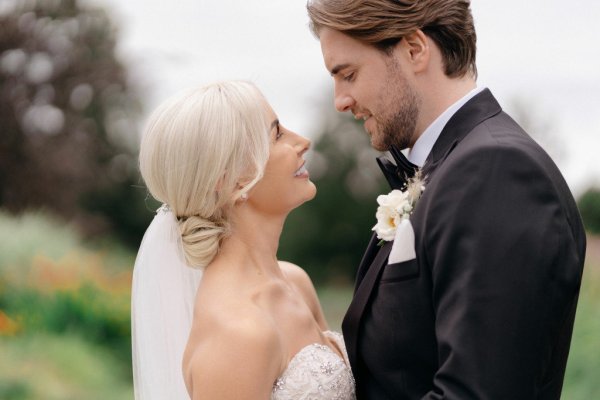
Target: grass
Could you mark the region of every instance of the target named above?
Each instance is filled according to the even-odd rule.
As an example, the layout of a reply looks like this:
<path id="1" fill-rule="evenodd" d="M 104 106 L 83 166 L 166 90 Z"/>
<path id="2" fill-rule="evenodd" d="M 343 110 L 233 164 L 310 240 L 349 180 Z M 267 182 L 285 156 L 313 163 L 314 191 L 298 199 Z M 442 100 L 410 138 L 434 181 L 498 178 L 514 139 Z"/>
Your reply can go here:
<path id="1" fill-rule="evenodd" d="M 600 260 L 588 261 L 585 269 L 576 317 L 573 335 L 563 390 L 563 398 L 569 400 L 600 399 L 600 381 L 598 377 L 600 369 Z"/>
<path id="2" fill-rule="evenodd" d="M 59 335 L 37 334 L 11 338 L 0 338 L 0 398 L 4 400 L 24 400 L 35 399 L 58 400 L 82 399 L 93 400 L 107 399 L 122 400 L 133 398 L 132 388 L 123 365 L 104 348 L 89 342 L 79 335 Z"/>

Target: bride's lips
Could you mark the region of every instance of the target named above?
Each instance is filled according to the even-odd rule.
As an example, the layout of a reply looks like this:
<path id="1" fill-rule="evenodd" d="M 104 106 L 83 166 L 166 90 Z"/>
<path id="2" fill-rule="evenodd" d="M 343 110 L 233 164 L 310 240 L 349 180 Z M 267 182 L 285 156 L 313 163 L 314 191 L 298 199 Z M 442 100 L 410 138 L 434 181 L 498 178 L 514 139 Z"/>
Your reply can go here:
<path id="1" fill-rule="evenodd" d="M 294 177 L 301 178 L 308 178 L 309 176 L 309 174 L 305 167 L 305 162 L 295 171 L 294 176 Z"/>

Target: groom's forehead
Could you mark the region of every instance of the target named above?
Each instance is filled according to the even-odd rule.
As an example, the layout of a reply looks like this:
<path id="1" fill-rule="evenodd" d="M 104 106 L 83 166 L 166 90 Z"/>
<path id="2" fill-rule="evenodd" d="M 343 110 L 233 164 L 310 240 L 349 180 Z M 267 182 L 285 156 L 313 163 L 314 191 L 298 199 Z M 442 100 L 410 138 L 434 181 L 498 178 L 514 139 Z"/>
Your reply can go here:
<path id="1" fill-rule="evenodd" d="M 333 76 L 343 68 L 360 60 L 364 61 L 368 60 L 368 56 L 372 57 L 373 53 L 377 51 L 373 46 L 369 45 L 341 32 L 328 28 L 323 28 L 320 35 L 320 41 L 324 62 L 326 67 Z"/>

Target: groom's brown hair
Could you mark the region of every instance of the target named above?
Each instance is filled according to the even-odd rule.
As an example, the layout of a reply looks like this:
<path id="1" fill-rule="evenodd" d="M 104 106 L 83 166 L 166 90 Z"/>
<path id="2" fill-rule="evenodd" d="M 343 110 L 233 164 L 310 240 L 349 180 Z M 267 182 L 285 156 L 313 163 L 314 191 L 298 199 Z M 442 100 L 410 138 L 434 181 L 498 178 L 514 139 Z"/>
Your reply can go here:
<path id="1" fill-rule="evenodd" d="M 405 36 L 420 29 L 437 44 L 442 54 L 445 74 L 450 77 L 461 77 L 471 72 L 476 77 L 476 35 L 469 0 L 309 0 L 307 8 L 310 19 L 310 28 L 318 38 L 320 29 L 326 27 L 341 32 L 355 39 L 373 46 L 387 53 Z"/>

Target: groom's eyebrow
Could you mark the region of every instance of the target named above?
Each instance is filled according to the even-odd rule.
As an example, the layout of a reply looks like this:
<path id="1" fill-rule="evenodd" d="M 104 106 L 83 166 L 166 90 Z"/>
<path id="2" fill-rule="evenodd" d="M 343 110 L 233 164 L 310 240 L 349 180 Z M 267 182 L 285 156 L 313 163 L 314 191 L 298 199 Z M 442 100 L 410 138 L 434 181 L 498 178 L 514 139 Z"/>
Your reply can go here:
<path id="1" fill-rule="evenodd" d="M 351 64 L 344 63 L 346 64 L 339 64 L 332 68 L 330 74 L 333 76 L 337 75 L 340 71 L 348 67 Z"/>

